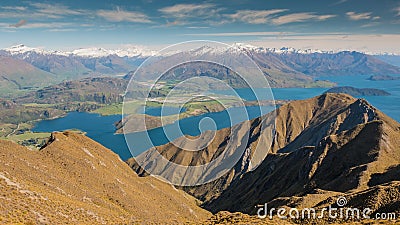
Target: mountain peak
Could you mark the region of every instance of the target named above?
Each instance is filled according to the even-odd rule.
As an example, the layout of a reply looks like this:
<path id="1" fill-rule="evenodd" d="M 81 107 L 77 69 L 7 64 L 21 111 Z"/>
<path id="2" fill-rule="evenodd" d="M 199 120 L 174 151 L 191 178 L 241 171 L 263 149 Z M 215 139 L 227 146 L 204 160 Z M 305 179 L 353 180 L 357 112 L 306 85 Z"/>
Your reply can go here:
<path id="1" fill-rule="evenodd" d="M 9 51 L 11 53 L 22 53 L 30 51 L 35 51 L 39 50 L 36 48 L 32 48 L 27 46 L 23 44 L 19 44 L 15 45 L 5 49 L 3 50 Z"/>

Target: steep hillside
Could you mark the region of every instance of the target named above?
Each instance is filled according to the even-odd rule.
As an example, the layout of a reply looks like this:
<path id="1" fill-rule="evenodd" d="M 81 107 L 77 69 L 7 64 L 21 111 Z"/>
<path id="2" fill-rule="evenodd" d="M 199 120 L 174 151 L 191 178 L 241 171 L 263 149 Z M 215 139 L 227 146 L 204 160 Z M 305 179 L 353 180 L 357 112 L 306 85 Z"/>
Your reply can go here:
<path id="1" fill-rule="evenodd" d="M 253 213 L 256 205 L 265 203 L 281 197 L 301 196 L 313 193 L 318 189 L 336 193 L 365 190 L 371 187 L 400 179 L 396 172 L 400 163 L 400 124 L 388 117 L 365 101 L 361 99 L 356 99 L 348 95 L 328 93 L 311 99 L 291 102 L 276 110 L 276 133 L 270 152 L 258 168 L 252 171 L 246 170 L 248 161 L 248 152 L 244 154 L 235 167 L 222 177 L 210 183 L 200 186 L 183 188 L 189 193 L 205 201 L 204 207 L 214 212 L 225 210 Z M 195 165 L 203 164 L 213 159 L 223 150 L 224 142 L 230 135 L 229 128 L 217 131 L 215 138 L 211 144 L 200 152 L 190 153 L 183 151 L 171 144 L 166 144 L 155 149 L 169 159 L 177 163 Z M 259 118 L 238 125 L 232 129 L 241 130 L 247 124 L 250 128 L 247 146 L 250 150 L 261 140 L 260 129 L 263 121 Z M 132 167 L 141 174 L 145 174 L 132 158 L 129 162 Z M 313 195 L 316 202 L 324 200 L 328 196 Z M 242 137 L 234 138 L 234 142 L 240 142 Z"/>
<path id="2" fill-rule="evenodd" d="M 329 82 L 323 81 L 315 81 L 309 76 L 302 71 L 297 68 L 291 67 L 290 63 L 285 62 L 286 57 L 284 55 L 268 52 L 255 52 L 243 49 L 249 57 L 256 62 L 266 76 L 272 87 L 330 87 L 335 85 Z M 301 58 L 304 54 L 299 54 Z M 308 55 L 304 55 L 304 57 L 308 57 Z M 294 54 L 297 55 L 298 53 Z"/>
<path id="3" fill-rule="evenodd" d="M 54 74 L 49 73 L 39 69 L 24 61 L 5 56 L 0 56 L 0 95 L 10 97 L 14 93 L 18 93 L 20 94 L 30 89 L 35 89 L 43 87 L 56 82 L 57 78 Z"/>
<path id="4" fill-rule="evenodd" d="M 195 199 L 169 185 L 151 177 L 143 178 L 138 177 L 118 156 L 99 144 L 80 134 L 67 132 L 63 133 L 53 133 L 49 143 L 39 151 L 33 151 L 9 141 L 0 141 L 0 223 L 4 224 L 19 223 L 44 224 L 124 224 L 149 222 L 172 223 L 203 220 L 211 216 L 208 212 L 198 207 Z"/>
<path id="5" fill-rule="evenodd" d="M 241 178 L 232 183 L 220 197 L 206 204 L 206 208 L 218 211 L 224 209 L 254 213 L 254 205 L 270 201 L 277 197 L 288 196 L 300 196 L 312 192 L 316 189 L 338 192 L 359 191 L 364 190 L 372 186 L 399 179 L 398 175 L 388 172 L 392 167 L 400 165 L 400 125 L 373 107 L 363 100 L 356 100 L 344 95 L 336 95 L 328 94 L 320 97 L 304 101 L 294 102 L 282 107 L 278 111 L 276 139 L 273 144 L 272 152 L 256 170 L 246 174 Z M 377 180 L 376 176 L 386 176 L 386 178 L 374 183 L 372 181 Z"/>
<path id="6" fill-rule="evenodd" d="M 303 196 L 305 194 L 313 193 L 315 189 L 319 189 L 337 192 L 360 191 L 368 188 L 373 176 L 384 173 L 391 167 L 399 164 L 399 142 L 395 139 L 383 134 L 387 132 L 393 132 L 392 128 L 386 127 L 379 121 L 361 125 L 337 135 L 329 136 L 315 147 L 305 147 L 290 153 L 269 155 L 261 166 L 254 171 L 245 175 L 239 180 L 231 185 L 220 197 L 205 206 L 215 211 L 226 210 L 254 213 L 254 205 L 262 204 L 273 200 L 277 197 Z M 388 180 L 398 180 L 398 175 L 391 175 Z M 390 145 L 382 141 L 386 139 L 391 141 Z M 316 196 L 321 201 L 325 199 L 320 196 Z M 240 189 L 241 194 L 237 194 Z"/>

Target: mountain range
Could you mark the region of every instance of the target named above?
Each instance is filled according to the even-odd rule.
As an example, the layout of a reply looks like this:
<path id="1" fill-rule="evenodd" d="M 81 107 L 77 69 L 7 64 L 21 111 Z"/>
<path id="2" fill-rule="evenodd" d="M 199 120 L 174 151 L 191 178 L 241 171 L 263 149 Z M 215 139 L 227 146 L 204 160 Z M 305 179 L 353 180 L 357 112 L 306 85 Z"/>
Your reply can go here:
<path id="1" fill-rule="evenodd" d="M 112 75 L 123 74 L 135 69 L 140 63 L 142 59 L 148 57 L 149 55 L 137 49 L 116 50 L 116 51 L 107 50 L 100 48 L 78 49 L 71 52 L 49 51 L 37 48 L 31 48 L 24 45 L 11 46 L 13 47 L 0 50 L 0 55 L 22 60 L 41 70 L 60 76 L 60 79 L 74 79 L 89 76 L 98 76 L 104 74 Z"/>
<path id="2" fill-rule="evenodd" d="M 135 47 L 113 50 L 108 50 L 101 48 L 80 49 L 67 52 L 51 51 L 19 45 L 0 50 L 1 61 L 0 66 L 0 86 L 4 90 L 3 97 L 8 92 L 13 91 L 19 93 L 40 88 L 68 80 L 74 80 L 87 77 L 124 75 L 134 70 L 151 55 L 160 58 L 159 64 L 153 65 L 156 72 L 159 65 L 163 63 L 171 63 L 178 66 L 189 54 L 200 54 L 210 60 L 244 52 L 248 56 L 257 64 L 268 79 L 272 87 L 307 87 L 334 86 L 329 82 L 318 81 L 316 77 L 338 75 L 391 75 L 400 74 L 400 68 L 390 64 L 374 56 L 352 51 L 330 52 L 307 50 L 298 50 L 290 48 L 273 49 L 269 48 L 263 48 L 240 44 L 236 44 L 226 49 L 222 49 L 206 46 L 186 51 L 176 52 L 166 55 L 158 54 L 152 51 Z M 158 74 L 150 73 L 142 77 L 136 77 L 141 80 L 151 80 Z"/>

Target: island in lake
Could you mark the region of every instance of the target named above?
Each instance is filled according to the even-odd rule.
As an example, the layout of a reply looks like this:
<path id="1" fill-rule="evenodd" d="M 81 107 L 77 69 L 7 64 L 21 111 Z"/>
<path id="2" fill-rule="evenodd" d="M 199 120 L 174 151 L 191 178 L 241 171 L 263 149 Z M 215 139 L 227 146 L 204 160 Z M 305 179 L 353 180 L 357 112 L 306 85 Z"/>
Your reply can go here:
<path id="1" fill-rule="evenodd" d="M 372 75 L 374 76 L 370 76 L 368 79 L 368 80 L 375 81 L 380 81 L 395 80 L 399 80 L 400 78 L 400 77 L 385 75 Z"/>
<path id="2" fill-rule="evenodd" d="M 324 93 L 343 93 L 348 94 L 354 96 L 386 96 L 390 95 L 390 93 L 383 90 L 371 88 L 358 88 L 347 86 L 344 86 L 340 87 L 335 87 L 328 90 Z"/>

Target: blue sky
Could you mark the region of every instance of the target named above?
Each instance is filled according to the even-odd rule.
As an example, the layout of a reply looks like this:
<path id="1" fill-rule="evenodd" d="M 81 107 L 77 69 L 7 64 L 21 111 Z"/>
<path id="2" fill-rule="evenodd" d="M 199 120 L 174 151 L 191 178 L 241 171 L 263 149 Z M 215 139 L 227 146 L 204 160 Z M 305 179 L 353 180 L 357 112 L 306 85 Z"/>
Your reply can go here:
<path id="1" fill-rule="evenodd" d="M 115 46 L 129 44 L 152 46 L 166 45 L 188 40 L 203 39 L 226 42 L 244 42 L 269 47 L 277 47 L 288 46 L 300 48 L 318 48 L 327 50 L 342 48 L 369 51 L 400 51 L 396 45 L 400 39 L 400 1 L 394 0 L 313 0 L 249 0 L 195 1 L 127 0 L 97 1 L 93 0 L 47 1 L 24 1 L 2 0 L 0 4 L 0 44 L 2 48 L 21 43 L 28 45 L 60 50 L 93 46 Z"/>

